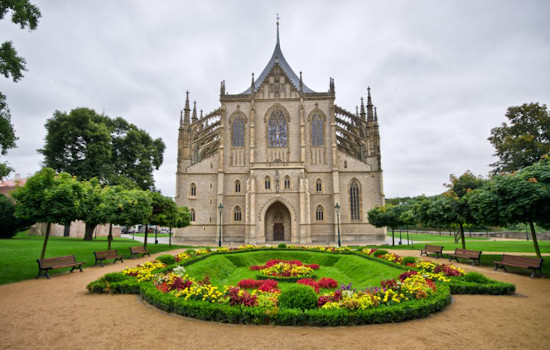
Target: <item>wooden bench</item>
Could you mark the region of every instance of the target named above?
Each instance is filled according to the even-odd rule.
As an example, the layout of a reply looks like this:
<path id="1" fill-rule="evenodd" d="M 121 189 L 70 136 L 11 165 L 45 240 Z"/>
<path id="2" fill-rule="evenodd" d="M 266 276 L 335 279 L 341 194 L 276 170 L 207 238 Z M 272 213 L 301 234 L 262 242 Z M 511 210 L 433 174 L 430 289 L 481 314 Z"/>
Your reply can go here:
<path id="1" fill-rule="evenodd" d="M 36 278 L 42 277 L 42 271 L 45 271 L 45 276 L 50 280 L 49 270 L 68 267 L 72 267 L 71 272 L 78 267 L 83 273 L 82 266 L 86 262 L 77 262 L 74 254 L 69 256 L 55 257 L 54 258 L 36 259 L 39 267 L 39 272 Z"/>
<path id="2" fill-rule="evenodd" d="M 503 254 L 500 261 L 493 261 L 495 264 L 495 271 L 500 267 L 507 271 L 506 266 L 510 266 L 522 268 L 531 269 L 532 271 L 531 278 L 533 278 L 535 274 L 535 270 L 539 271 L 541 278 L 542 276 L 542 267 L 543 259 L 536 257 L 527 257 L 512 255 Z"/>
<path id="3" fill-rule="evenodd" d="M 131 255 L 130 258 L 134 258 L 133 257 L 137 258 L 140 253 L 144 257 L 146 253 L 149 257 L 150 255 L 150 251 L 145 249 L 143 246 L 132 246 L 134 247 L 129 247 Z"/>
<path id="4" fill-rule="evenodd" d="M 443 257 L 442 253 L 443 247 L 443 246 L 426 245 L 424 249 L 421 249 L 420 253 L 421 257 L 423 253 L 424 254 L 428 257 L 428 253 L 434 253 L 436 254 L 436 258 L 440 256 L 441 257 Z"/>
<path id="5" fill-rule="evenodd" d="M 123 261 L 123 256 L 118 254 L 116 249 L 111 249 L 113 250 L 99 251 L 94 252 L 95 258 L 95 262 L 94 266 L 96 266 L 99 262 L 102 268 L 103 266 L 104 268 L 103 261 L 106 259 L 114 259 L 114 263 L 116 263 L 119 259 L 122 263 Z"/>
<path id="6" fill-rule="evenodd" d="M 456 248 L 454 253 L 453 254 L 449 254 L 449 260 L 450 262 L 453 258 L 454 259 L 458 262 L 459 262 L 458 258 L 471 259 L 472 261 L 472 266 L 475 265 L 475 264 L 476 259 L 481 266 L 480 259 L 482 252 L 478 251 L 463 249 Z"/>

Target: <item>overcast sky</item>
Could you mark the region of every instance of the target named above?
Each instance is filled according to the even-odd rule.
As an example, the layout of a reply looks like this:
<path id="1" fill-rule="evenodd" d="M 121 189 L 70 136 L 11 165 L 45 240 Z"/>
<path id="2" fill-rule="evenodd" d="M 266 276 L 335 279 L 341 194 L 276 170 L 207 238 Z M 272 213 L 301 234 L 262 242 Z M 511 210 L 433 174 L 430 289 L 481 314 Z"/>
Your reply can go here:
<path id="1" fill-rule="evenodd" d="M 205 113 L 218 108 L 220 81 L 225 80 L 227 93 L 240 93 L 249 87 L 252 72 L 259 75 L 269 60 L 275 46 L 276 14 L 280 15 L 281 48 L 294 72 L 302 71 L 305 85 L 316 91 L 328 91 L 330 76 L 335 79 L 337 105 L 353 112 L 370 85 L 374 104 L 378 109 L 386 197 L 441 194 L 450 174 L 461 174 L 467 170 L 484 176 L 490 171 L 494 150 L 487 140 L 491 129 L 506 121 L 504 115 L 509 106 L 530 102 L 548 103 L 550 94 L 550 1 L 459 0 L 453 1 L 186 1 L 82 1 L 60 0 L 56 1 L 34 1 L 43 13 L 37 30 L 29 32 L 6 20 L 0 21 L 0 41 L 12 40 L 19 54 L 27 60 L 28 71 L 18 84 L 0 77 L 0 91 L 6 95 L 18 138 L 17 147 L 3 157 L 22 177 L 40 170 L 43 158 L 35 151 L 44 145 L 45 123 L 55 110 L 68 111 L 77 107 L 89 107 L 112 117 L 120 116 L 146 130 L 155 138 L 161 137 L 167 145 L 163 165 L 155 174 L 156 186 L 166 195 L 174 196 L 179 114 L 184 105 L 186 89 Z"/>

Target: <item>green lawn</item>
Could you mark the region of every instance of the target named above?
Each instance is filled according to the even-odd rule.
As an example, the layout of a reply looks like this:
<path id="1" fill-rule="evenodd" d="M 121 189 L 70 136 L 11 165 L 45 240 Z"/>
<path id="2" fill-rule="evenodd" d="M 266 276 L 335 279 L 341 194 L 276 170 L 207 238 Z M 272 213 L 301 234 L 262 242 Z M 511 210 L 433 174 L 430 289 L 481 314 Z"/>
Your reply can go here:
<path id="1" fill-rule="evenodd" d="M 10 283 L 35 278 L 38 273 L 38 265 L 36 261 L 40 256 L 44 238 L 41 236 L 28 236 L 24 233 L 20 233 L 15 237 L 11 239 L 4 239 L 0 240 L 0 284 Z M 84 241 L 80 238 L 54 237 L 49 237 L 46 253 L 46 258 L 68 255 L 75 255 L 77 260 L 86 262 L 83 268 L 92 267 L 95 261 L 93 251 L 107 250 L 107 241 L 104 237 L 91 241 Z M 130 257 L 129 247 L 132 246 L 142 245 L 142 243 L 127 239 L 117 238 L 112 243 L 112 249 L 115 249 L 126 258 Z M 181 248 L 181 246 L 174 246 L 170 247 L 166 244 L 153 244 L 149 243 L 148 248 L 153 253 Z M 65 269 L 57 269 L 50 272 L 50 276 L 58 273 L 62 273 L 70 270 L 70 267 Z"/>
<path id="2" fill-rule="evenodd" d="M 356 256 L 302 251 L 262 251 L 255 252 L 215 255 L 186 267 L 187 273 L 198 281 L 207 275 L 211 277 L 211 283 L 218 286 L 235 285 L 242 279 L 256 279 L 259 272 L 248 268 L 253 265 L 263 265 L 269 259 L 294 260 L 299 260 L 306 264 L 320 264 L 320 269 L 315 271 L 316 278 L 329 277 L 335 279 L 341 284 L 347 284 L 351 282 L 355 288 L 363 288 L 379 285 L 381 280 L 395 278 L 404 271 L 392 267 Z M 279 282 L 279 288 L 282 289 L 295 283 Z"/>

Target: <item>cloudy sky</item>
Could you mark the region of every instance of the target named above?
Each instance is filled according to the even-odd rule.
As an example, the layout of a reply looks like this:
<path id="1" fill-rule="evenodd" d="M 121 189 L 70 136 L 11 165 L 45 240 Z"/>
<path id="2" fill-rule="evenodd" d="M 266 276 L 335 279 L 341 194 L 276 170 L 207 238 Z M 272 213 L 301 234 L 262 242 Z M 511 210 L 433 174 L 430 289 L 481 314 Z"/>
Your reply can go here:
<path id="1" fill-rule="evenodd" d="M 39 171 L 43 158 L 35 151 L 43 146 L 45 134 L 44 124 L 55 110 L 68 111 L 77 107 L 89 107 L 113 117 L 120 116 L 164 140 L 167 146 L 164 163 L 155 173 L 156 185 L 166 195 L 174 196 L 179 112 L 184 106 L 186 89 L 205 113 L 219 107 L 219 82 L 225 79 L 227 93 L 240 93 L 249 87 L 251 74 L 259 75 L 271 56 L 275 43 L 275 15 L 279 12 L 282 51 L 295 72 L 303 71 L 304 83 L 315 91 L 328 91 L 330 77 L 335 78 L 336 104 L 352 112 L 370 87 L 380 120 L 385 191 L 387 197 L 441 193 L 450 173 L 460 174 L 467 170 L 483 175 L 489 173 L 494 151 L 487 139 L 492 128 L 504 122 L 507 107 L 528 102 L 550 103 L 550 2 L 490 0 L 420 1 L 177 1 L 109 0 L 91 1 L 35 1 L 43 14 L 37 30 L 28 32 L 6 20 L 0 21 L 0 41 L 12 40 L 20 55 L 27 60 L 28 71 L 19 84 L 0 78 L 0 89 L 7 97 L 18 139 L 18 147 L 3 157 L 23 176 Z"/>

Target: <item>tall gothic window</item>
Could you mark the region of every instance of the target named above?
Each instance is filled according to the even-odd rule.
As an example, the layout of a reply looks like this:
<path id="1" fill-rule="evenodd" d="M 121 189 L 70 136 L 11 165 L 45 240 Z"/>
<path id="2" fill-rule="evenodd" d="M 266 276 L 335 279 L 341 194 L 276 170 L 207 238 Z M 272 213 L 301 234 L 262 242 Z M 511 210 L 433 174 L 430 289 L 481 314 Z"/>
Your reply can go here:
<path id="1" fill-rule="evenodd" d="M 236 180 L 235 183 L 235 192 L 238 193 L 241 191 L 241 184 L 240 180 Z"/>
<path id="2" fill-rule="evenodd" d="M 317 179 L 316 184 L 316 192 L 322 192 L 322 181 L 321 179 Z"/>
<path id="3" fill-rule="evenodd" d="M 235 147 L 243 147 L 244 145 L 244 118 L 241 116 L 237 116 L 234 120 L 232 124 L 232 146 Z"/>
<path id="4" fill-rule="evenodd" d="M 242 215 L 241 208 L 238 206 L 236 206 L 233 213 L 233 217 L 234 221 L 241 221 L 242 217 Z"/>
<path id="5" fill-rule="evenodd" d="M 264 180 L 264 187 L 267 191 L 268 190 L 271 188 L 271 180 L 269 176 L 266 176 Z"/>
<path id="6" fill-rule="evenodd" d="M 312 118 L 311 126 L 311 130 L 312 146 L 323 146 L 324 142 L 324 137 L 323 139 L 324 131 L 324 121 L 322 117 L 318 114 L 314 114 Z"/>
<path id="7" fill-rule="evenodd" d="M 195 211 L 192 207 L 190 210 L 191 221 L 190 219 L 191 222 L 195 222 Z"/>
<path id="8" fill-rule="evenodd" d="M 196 195 L 196 185 L 193 183 L 191 183 L 190 188 L 190 196 L 195 197 Z"/>
<path id="9" fill-rule="evenodd" d="M 287 176 L 285 176 L 284 181 L 284 188 L 286 189 L 290 189 L 290 178 L 287 174 Z"/>
<path id="10" fill-rule="evenodd" d="M 358 221 L 361 219 L 360 216 L 360 187 L 358 181 L 354 179 L 351 183 L 350 186 L 349 192 L 350 208 L 350 217 L 352 221 Z"/>
<path id="11" fill-rule="evenodd" d="M 318 205 L 316 209 L 316 221 L 323 221 L 324 219 L 324 210 L 322 206 L 320 205 Z"/>
<path id="12" fill-rule="evenodd" d="M 273 148 L 283 148 L 287 147 L 287 122 L 284 114 L 281 110 L 277 109 L 271 113 L 268 123 L 268 147 Z"/>

